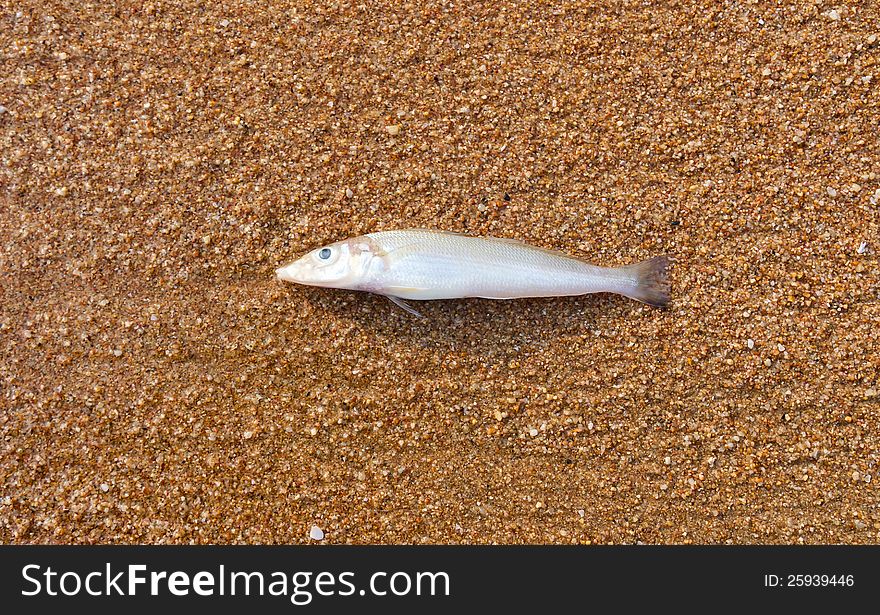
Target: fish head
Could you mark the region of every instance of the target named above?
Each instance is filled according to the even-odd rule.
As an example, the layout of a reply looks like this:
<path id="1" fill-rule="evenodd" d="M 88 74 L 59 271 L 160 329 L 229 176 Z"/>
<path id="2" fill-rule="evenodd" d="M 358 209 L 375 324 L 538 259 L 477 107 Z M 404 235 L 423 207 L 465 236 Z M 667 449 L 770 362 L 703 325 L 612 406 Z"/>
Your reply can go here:
<path id="1" fill-rule="evenodd" d="M 333 288 L 357 290 L 363 289 L 365 281 L 373 265 L 380 256 L 379 251 L 372 240 L 366 237 L 359 237 L 338 242 L 315 249 L 296 260 L 276 270 L 276 275 L 281 280 L 306 285 Z"/>

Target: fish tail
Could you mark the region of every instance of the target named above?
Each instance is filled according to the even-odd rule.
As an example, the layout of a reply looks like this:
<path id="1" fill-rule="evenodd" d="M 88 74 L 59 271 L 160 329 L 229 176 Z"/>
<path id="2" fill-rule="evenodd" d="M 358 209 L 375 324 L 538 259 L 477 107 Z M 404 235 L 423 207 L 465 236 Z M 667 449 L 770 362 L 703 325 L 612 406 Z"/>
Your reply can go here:
<path id="1" fill-rule="evenodd" d="M 635 281 L 635 287 L 621 291 L 624 295 L 640 302 L 659 307 L 664 307 L 668 305 L 670 299 L 667 272 L 670 260 L 668 256 L 662 255 L 623 268 Z"/>

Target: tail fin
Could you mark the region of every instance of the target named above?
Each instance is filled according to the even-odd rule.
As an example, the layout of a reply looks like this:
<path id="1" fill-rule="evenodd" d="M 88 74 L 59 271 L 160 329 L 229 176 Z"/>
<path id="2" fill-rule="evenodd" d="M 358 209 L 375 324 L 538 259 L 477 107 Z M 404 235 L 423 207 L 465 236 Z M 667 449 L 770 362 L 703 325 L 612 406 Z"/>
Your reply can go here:
<path id="1" fill-rule="evenodd" d="M 624 293 L 628 297 L 644 303 L 659 307 L 665 307 L 670 301 L 667 273 L 669 262 L 669 256 L 662 255 L 625 267 L 626 270 L 633 274 L 636 280 L 636 287 Z"/>

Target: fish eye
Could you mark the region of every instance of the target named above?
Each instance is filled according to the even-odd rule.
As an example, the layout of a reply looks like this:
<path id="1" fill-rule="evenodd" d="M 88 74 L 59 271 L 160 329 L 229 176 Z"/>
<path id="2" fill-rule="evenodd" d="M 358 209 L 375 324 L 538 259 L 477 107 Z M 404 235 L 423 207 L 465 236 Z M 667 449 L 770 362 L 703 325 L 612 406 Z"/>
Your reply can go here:
<path id="1" fill-rule="evenodd" d="M 322 248 L 318 253 L 318 257 L 323 260 L 326 260 L 330 258 L 331 254 L 331 249 L 329 248 Z"/>

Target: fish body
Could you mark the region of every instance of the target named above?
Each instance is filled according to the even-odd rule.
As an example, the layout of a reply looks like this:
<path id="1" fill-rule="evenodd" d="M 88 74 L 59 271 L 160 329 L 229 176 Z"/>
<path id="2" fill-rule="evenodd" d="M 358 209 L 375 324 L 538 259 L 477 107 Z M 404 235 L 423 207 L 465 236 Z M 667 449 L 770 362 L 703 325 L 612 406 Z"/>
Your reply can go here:
<path id="1" fill-rule="evenodd" d="M 494 299 L 565 296 L 603 292 L 616 293 L 656 306 L 665 306 L 669 299 L 666 275 L 668 259 L 662 256 L 624 267 L 600 267 L 560 252 L 533 246 L 511 239 L 469 236 L 457 233 L 423 229 L 376 232 L 324 246 L 275 271 L 279 279 L 302 284 L 370 292 L 398 299 L 417 300 L 449 299 L 471 297 Z"/>

